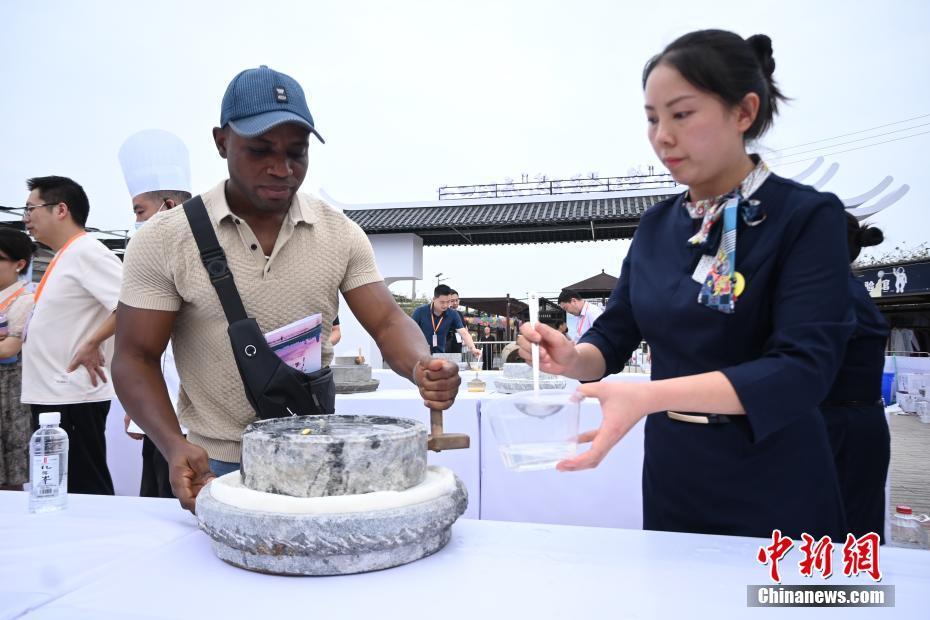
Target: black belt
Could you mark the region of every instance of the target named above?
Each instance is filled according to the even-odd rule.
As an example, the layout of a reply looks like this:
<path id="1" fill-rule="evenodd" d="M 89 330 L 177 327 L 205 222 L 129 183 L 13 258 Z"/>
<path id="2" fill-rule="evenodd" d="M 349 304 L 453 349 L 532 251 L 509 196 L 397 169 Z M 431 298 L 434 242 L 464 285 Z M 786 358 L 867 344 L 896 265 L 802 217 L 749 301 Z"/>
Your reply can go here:
<path id="1" fill-rule="evenodd" d="M 670 419 L 682 422 L 697 424 L 720 424 L 732 422 L 729 415 L 717 414 L 701 414 L 683 413 L 671 411 L 666 411 L 667 415 Z"/>
<path id="2" fill-rule="evenodd" d="M 884 405 L 883 399 L 879 398 L 879 399 L 868 401 L 849 400 L 843 401 L 825 401 L 821 403 L 821 406 L 837 407 L 844 406 L 863 406 Z"/>

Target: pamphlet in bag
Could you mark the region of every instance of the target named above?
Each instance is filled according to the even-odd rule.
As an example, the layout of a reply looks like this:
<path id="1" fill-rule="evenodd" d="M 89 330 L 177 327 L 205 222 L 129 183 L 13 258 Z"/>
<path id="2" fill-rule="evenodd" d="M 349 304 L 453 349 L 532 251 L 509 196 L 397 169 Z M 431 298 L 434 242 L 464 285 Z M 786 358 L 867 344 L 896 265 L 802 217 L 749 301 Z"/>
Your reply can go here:
<path id="1" fill-rule="evenodd" d="M 264 334 L 266 341 L 272 350 L 287 365 L 306 374 L 310 374 L 321 369 L 322 345 L 321 341 L 322 329 L 322 314 L 316 313 Z"/>

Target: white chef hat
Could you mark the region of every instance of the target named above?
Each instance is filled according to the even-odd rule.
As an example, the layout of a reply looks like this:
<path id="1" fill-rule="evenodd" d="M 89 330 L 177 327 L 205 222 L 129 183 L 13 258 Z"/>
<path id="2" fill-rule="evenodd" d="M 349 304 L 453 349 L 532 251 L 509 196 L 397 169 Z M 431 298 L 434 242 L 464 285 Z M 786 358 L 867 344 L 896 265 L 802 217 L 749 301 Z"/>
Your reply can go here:
<path id="1" fill-rule="evenodd" d="M 182 140 L 173 134 L 163 130 L 151 129 L 138 132 L 129 137 L 120 148 L 118 156 L 131 198 L 147 192 L 170 190 L 191 192 L 189 152 Z"/>

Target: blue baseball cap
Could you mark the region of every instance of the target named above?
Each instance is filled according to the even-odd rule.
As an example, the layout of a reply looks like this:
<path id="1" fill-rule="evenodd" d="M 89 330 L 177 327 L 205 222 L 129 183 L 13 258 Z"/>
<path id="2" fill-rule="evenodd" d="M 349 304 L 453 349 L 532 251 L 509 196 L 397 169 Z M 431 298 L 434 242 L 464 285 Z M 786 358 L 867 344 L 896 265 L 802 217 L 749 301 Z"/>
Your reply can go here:
<path id="1" fill-rule="evenodd" d="M 322 143 L 326 143 L 315 128 L 313 119 L 309 111 L 304 93 L 298 82 L 291 77 L 263 65 L 258 68 L 244 70 L 234 77 L 227 88 L 222 101 L 220 126 L 225 127 L 228 123 L 233 131 L 244 137 L 255 137 L 283 123 L 295 123 L 304 127 L 316 136 Z"/>

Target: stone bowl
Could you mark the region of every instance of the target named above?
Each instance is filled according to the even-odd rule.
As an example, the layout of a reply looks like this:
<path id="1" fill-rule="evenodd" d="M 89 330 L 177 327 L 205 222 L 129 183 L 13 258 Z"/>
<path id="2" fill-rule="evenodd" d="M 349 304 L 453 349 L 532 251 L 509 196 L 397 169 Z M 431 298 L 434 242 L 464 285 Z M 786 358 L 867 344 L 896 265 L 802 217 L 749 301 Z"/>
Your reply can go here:
<path id="1" fill-rule="evenodd" d="M 220 559 L 239 567 L 259 572 L 284 575 L 334 575 L 358 573 L 394 567 L 425 557 L 441 549 L 450 540 L 452 523 L 467 509 L 467 492 L 461 480 L 448 470 L 444 471 L 455 481 L 439 495 L 412 505 L 360 512 L 339 512 L 328 514 L 303 514 L 281 513 L 242 509 L 220 501 L 214 497 L 212 487 L 217 481 L 213 480 L 201 490 L 196 501 L 196 513 L 202 530 L 211 538 L 214 551 Z M 344 499 L 331 497 L 309 501 Z"/>
<path id="2" fill-rule="evenodd" d="M 500 377 L 494 379 L 495 390 L 500 393 L 510 394 L 519 392 L 532 391 L 534 387 L 532 379 L 518 378 Z M 561 390 L 565 389 L 567 382 L 564 378 L 548 375 L 553 379 L 540 379 L 540 390 Z"/>
<path id="3" fill-rule="evenodd" d="M 301 416 L 258 421 L 248 426 L 242 435 L 240 470 L 243 484 L 252 490 L 298 497 L 318 497 L 338 495 L 351 495 L 376 491 L 402 491 L 422 482 L 426 471 L 427 430 L 424 424 L 414 420 L 381 416 L 347 415 Z"/>
<path id="4" fill-rule="evenodd" d="M 517 363 L 504 363 L 502 376 L 507 378 L 522 379 L 527 379 L 532 380 L 532 366 L 523 362 Z M 540 372 L 540 381 L 555 381 L 561 379 L 558 375 L 542 372 Z"/>

